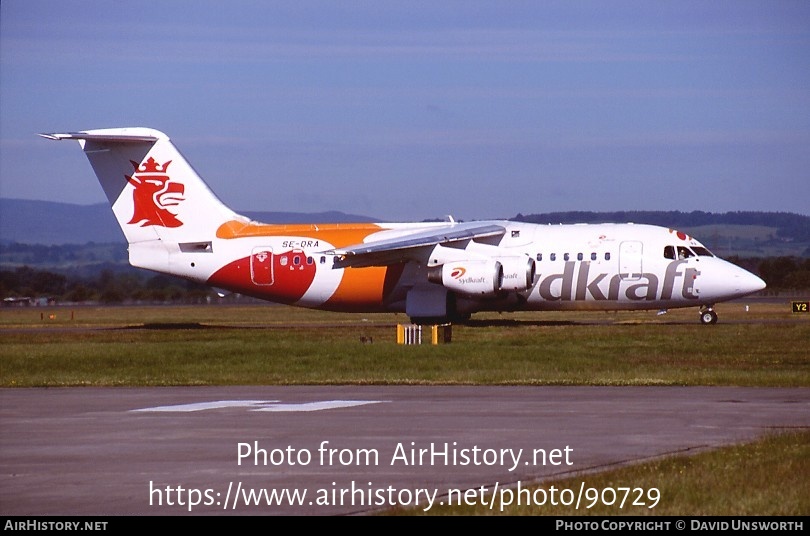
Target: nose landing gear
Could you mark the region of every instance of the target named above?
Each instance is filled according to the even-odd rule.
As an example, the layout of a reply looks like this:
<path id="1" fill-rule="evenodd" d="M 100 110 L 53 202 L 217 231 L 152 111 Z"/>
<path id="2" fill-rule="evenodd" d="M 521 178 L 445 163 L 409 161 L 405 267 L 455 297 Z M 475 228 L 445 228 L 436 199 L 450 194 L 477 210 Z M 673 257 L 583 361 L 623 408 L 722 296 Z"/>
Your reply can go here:
<path id="1" fill-rule="evenodd" d="M 700 320 L 702 324 L 714 324 L 717 322 L 718 316 L 714 310 L 713 311 L 713 306 L 703 306 L 700 311 Z"/>

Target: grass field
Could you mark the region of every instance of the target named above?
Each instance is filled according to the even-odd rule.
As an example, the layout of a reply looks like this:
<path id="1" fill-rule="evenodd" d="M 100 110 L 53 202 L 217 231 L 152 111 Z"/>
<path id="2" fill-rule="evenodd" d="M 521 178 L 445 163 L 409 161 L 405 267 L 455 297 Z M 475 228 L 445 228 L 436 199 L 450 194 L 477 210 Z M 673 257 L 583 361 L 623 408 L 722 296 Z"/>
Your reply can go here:
<path id="1" fill-rule="evenodd" d="M 719 323 L 709 326 L 700 325 L 695 309 L 672 311 L 660 317 L 653 312 L 491 314 L 478 316 L 468 325 L 453 326 L 452 341 L 446 344 L 398 345 L 395 324 L 408 322 L 404 315 L 359 315 L 328 313 L 278 306 L 30 307 L 0 309 L 0 387 L 79 386 L 363 384 L 627 385 L 697 385 L 810 387 L 810 315 L 791 313 L 791 303 L 750 302 L 718 305 Z M 620 469 L 587 478 L 589 486 L 608 487 L 614 482 L 635 482 L 640 486 L 655 486 L 674 500 L 665 508 L 619 512 L 634 515 L 810 515 L 810 431 L 800 430 L 765 438 L 760 442 Z M 541 511 L 553 515 L 615 515 L 616 509 L 579 511 L 562 508 Z M 491 513 L 467 507 L 432 511 L 434 515 L 481 515 Z M 506 510 L 504 514 L 539 513 L 524 509 Z M 416 515 L 422 511 L 394 510 L 391 514 Z M 542 485 L 564 487 L 565 480 Z"/>
<path id="2" fill-rule="evenodd" d="M 249 306 L 8 308 L 0 312 L 0 386 L 76 386 L 363 384 L 632 385 L 727 385 L 795 387 L 810 385 L 810 315 L 792 314 L 789 304 L 739 304 L 719 305 L 720 322 L 709 327 L 698 323 L 696 310 L 678 310 L 658 317 L 654 312 L 531 313 L 481 315 L 468 325 L 454 325 L 450 344 L 397 345 L 395 324 L 408 321 L 404 315 L 357 315 L 320 312 L 281 306 Z"/>
<path id="3" fill-rule="evenodd" d="M 759 441 L 747 444 L 731 446 L 690 456 L 677 456 L 596 474 L 573 477 L 508 491 L 501 490 L 495 504 L 510 503 L 502 509 L 491 509 L 480 501 L 474 506 L 445 505 L 432 507 L 427 513 L 419 508 L 388 511 L 385 515 L 427 515 L 436 516 L 459 515 L 498 515 L 603 516 L 627 515 L 636 516 L 807 516 L 810 511 L 810 488 L 807 477 L 810 472 L 810 430 L 771 434 Z M 578 509 L 564 490 L 577 491 L 585 483 L 588 489 Z"/>

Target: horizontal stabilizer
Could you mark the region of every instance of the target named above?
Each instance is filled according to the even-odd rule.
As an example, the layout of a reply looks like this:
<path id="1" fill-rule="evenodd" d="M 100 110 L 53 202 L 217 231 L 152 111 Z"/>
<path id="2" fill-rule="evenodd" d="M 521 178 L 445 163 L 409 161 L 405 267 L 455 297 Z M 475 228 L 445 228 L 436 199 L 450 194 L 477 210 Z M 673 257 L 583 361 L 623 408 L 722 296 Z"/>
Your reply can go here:
<path id="1" fill-rule="evenodd" d="M 143 136 L 128 134 L 92 134 L 85 132 L 66 132 L 63 134 L 41 134 L 39 135 L 50 140 L 81 140 L 100 141 L 124 143 L 139 143 L 157 141 L 158 137 L 149 135 Z"/>

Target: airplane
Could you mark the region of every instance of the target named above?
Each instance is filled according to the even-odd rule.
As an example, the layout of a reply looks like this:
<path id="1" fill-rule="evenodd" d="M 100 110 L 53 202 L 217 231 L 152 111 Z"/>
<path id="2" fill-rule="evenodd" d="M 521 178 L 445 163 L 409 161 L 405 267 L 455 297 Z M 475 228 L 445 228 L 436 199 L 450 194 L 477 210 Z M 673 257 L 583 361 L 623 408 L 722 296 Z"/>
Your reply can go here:
<path id="1" fill-rule="evenodd" d="M 50 140 L 77 140 L 89 160 L 128 243 L 129 262 L 133 266 L 175 276 L 220 289 L 273 302 L 322 310 L 365 313 L 402 311 L 415 324 L 465 322 L 475 313 L 489 311 L 647 310 L 698 307 L 700 323 L 716 324 L 715 304 L 759 292 L 767 286 L 761 278 L 711 253 L 696 239 L 680 231 L 652 225 L 624 223 L 545 225 L 502 220 L 459 222 L 448 216 L 447 221 L 412 223 L 355 223 L 265 224 L 239 214 L 221 202 L 163 132 L 151 128 L 131 127 L 39 135 Z"/>

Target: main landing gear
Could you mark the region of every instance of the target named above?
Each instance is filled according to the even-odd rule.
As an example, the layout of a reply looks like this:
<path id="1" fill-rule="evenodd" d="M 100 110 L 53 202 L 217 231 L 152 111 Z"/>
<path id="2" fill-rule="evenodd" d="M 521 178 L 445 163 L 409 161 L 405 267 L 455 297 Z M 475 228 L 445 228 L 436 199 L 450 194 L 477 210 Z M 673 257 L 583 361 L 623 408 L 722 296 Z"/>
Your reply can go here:
<path id="1" fill-rule="evenodd" d="M 700 311 L 700 320 L 702 324 L 716 324 L 718 317 L 717 313 L 713 310 L 713 306 L 703 306 Z"/>

